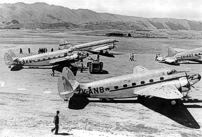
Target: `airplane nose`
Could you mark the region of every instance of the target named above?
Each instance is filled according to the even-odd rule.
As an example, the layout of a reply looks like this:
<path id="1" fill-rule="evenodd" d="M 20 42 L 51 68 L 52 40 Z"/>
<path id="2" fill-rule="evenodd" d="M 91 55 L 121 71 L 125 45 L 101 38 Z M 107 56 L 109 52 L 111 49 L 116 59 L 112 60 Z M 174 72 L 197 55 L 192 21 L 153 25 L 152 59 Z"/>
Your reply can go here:
<path id="1" fill-rule="evenodd" d="M 201 79 L 201 75 L 199 73 L 198 76 L 199 82 Z"/>
<path id="2" fill-rule="evenodd" d="M 188 76 L 188 81 L 189 81 L 191 85 L 193 85 L 199 81 L 201 80 L 201 75 L 199 74 L 192 74 Z"/>

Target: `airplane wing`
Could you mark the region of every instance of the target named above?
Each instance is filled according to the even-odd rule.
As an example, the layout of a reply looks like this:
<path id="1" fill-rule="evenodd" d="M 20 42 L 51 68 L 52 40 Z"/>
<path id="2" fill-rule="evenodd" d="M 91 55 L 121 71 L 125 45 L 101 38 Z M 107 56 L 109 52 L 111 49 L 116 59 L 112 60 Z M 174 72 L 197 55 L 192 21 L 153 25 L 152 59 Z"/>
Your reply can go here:
<path id="1" fill-rule="evenodd" d="M 161 62 L 164 62 L 170 64 L 178 64 L 177 59 L 174 57 L 167 57 Z"/>
<path id="2" fill-rule="evenodd" d="M 136 74 L 141 74 L 139 73 L 143 74 L 141 73 L 146 73 L 150 71 L 150 70 L 140 65 L 133 68 L 133 73 Z"/>
<path id="3" fill-rule="evenodd" d="M 186 49 L 174 48 L 173 49 L 178 52 L 182 52 L 187 51 Z"/>
<path id="4" fill-rule="evenodd" d="M 78 58 L 78 54 L 76 52 L 75 54 L 61 58 L 54 59 L 49 61 L 50 64 L 54 64 L 59 63 L 65 61 L 70 61 L 75 59 Z"/>
<path id="5" fill-rule="evenodd" d="M 149 86 L 143 89 L 136 92 L 135 90 L 134 94 L 135 94 L 143 96 L 151 96 L 167 99 L 179 99 L 183 97 L 183 96 L 174 85 L 167 85 L 159 84 L 155 86 Z"/>
<path id="6" fill-rule="evenodd" d="M 105 45 L 107 46 L 98 47 L 91 50 L 91 51 L 95 51 L 108 50 L 109 49 L 110 50 L 116 47 L 113 45 Z"/>
<path id="7" fill-rule="evenodd" d="M 73 46 L 72 46 L 71 50 L 73 51 L 74 50 L 80 50 L 88 48 L 97 46 L 102 45 L 108 44 L 112 43 L 112 44 L 119 41 L 112 39 L 106 39 L 104 40 L 97 41 L 81 44 Z"/>
<path id="8" fill-rule="evenodd" d="M 92 51 L 87 51 L 93 54 L 97 54 L 108 57 L 115 57 L 112 53 L 106 52 Z"/>
<path id="9" fill-rule="evenodd" d="M 107 51 L 115 48 L 114 44 L 112 45 L 107 45 L 100 47 L 98 47 L 93 49 L 87 50 L 88 52 L 93 54 L 97 54 L 108 57 L 114 57 L 114 55 L 120 55 L 125 53 L 121 52 L 114 52 L 110 51 L 110 52 Z"/>

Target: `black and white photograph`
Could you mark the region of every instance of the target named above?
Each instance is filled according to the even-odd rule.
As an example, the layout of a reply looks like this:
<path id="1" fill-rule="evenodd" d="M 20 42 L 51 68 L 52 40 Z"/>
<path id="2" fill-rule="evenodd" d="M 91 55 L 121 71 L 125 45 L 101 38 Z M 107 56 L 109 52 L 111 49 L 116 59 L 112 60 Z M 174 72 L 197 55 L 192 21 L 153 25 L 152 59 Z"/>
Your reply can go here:
<path id="1" fill-rule="evenodd" d="M 0 131 L 0 137 L 50 137 L 59 136 L 82 137 L 202 137 L 202 131 L 202 31 L 202 0 L 55 0 L 0 0 L 0 7 Z"/>

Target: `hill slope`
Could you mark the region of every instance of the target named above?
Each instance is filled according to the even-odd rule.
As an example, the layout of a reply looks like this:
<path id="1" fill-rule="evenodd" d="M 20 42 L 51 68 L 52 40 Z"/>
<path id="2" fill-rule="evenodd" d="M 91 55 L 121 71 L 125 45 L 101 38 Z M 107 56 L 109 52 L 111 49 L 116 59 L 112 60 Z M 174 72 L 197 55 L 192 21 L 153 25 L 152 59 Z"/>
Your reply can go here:
<path id="1" fill-rule="evenodd" d="M 192 21 L 184 19 L 152 18 L 151 19 L 138 17 L 126 16 L 104 13 L 97 13 L 93 11 L 85 9 L 81 9 L 75 10 L 60 6 L 50 5 L 43 3 L 26 4 L 19 2 L 21 3 L 9 4 L 0 4 L 0 25 L 5 26 L 9 25 L 13 20 L 17 20 L 21 27 L 29 27 L 37 28 L 35 27 L 44 28 L 52 28 L 63 27 L 67 28 L 71 27 L 75 28 L 76 27 L 88 29 L 116 29 L 123 30 L 121 29 L 130 30 L 155 30 L 159 29 L 178 30 L 195 30 L 202 31 L 202 22 L 198 21 Z"/>

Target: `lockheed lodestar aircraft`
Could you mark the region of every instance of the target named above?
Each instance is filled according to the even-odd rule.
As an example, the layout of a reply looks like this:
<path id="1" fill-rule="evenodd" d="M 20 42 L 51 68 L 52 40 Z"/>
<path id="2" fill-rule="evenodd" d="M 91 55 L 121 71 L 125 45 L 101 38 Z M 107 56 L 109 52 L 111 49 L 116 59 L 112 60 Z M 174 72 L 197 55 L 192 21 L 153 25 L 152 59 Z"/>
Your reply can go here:
<path id="1" fill-rule="evenodd" d="M 195 83 L 196 84 L 202 78 L 199 74 L 182 71 L 178 71 L 166 68 L 162 69 L 149 70 L 141 66 L 136 66 L 133 70 L 132 74 L 109 78 L 88 83 L 79 83 L 75 78 L 70 69 L 65 67 L 58 81 L 58 89 L 59 95 L 64 101 L 68 101 L 68 109 L 84 109 L 89 102 L 108 103 L 139 103 L 148 108 L 165 116 L 166 116 L 180 124 L 188 127 L 193 128 L 199 129 L 200 126 L 189 112 L 186 107 L 182 102 L 187 100 L 187 95 Z M 137 97 L 137 100 L 131 99 Z M 95 100 L 96 97 L 100 100 Z"/>
<path id="2" fill-rule="evenodd" d="M 176 99 L 177 100 L 187 96 L 192 86 L 200 80 L 201 76 L 198 74 L 189 73 L 185 72 L 177 72 L 176 70 L 166 69 L 168 68 L 163 69 L 149 70 L 141 66 L 138 66 L 133 69 L 133 73 L 131 74 L 100 80 L 88 83 L 81 83 L 77 82 L 74 76 L 71 71 L 67 67 L 63 68 L 63 72 L 58 81 L 58 91 L 61 98 L 65 100 L 70 100 L 73 95 L 80 96 L 80 95 L 85 97 L 92 98 L 106 99 L 131 98 L 142 96 L 156 97 L 171 100 L 172 105 L 177 103 Z"/>
<path id="3" fill-rule="evenodd" d="M 97 41 L 76 45 L 68 45 L 68 47 L 66 43 L 62 44 L 66 47 L 64 49 L 52 52 L 50 52 L 42 54 L 33 55 L 25 57 L 16 57 L 14 53 L 10 50 L 6 53 L 4 55 L 4 60 L 6 65 L 8 65 L 11 70 L 18 70 L 28 67 L 26 68 L 33 69 L 38 69 L 46 67 L 52 68 L 54 74 L 54 70 L 61 71 L 63 67 L 69 67 L 74 73 L 76 75 L 77 68 L 75 67 L 74 63 L 80 61 L 85 58 L 89 55 L 88 52 L 95 52 L 100 55 L 110 57 L 114 57 L 114 55 L 108 52 L 102 52 L 106 50 L 106 51 L 114 48 L 115 47 L 114 43 L 119 41 L 112 39 L 106 39 L 104 40 Z M 96 47 L 93 50 L 92 47 Z M 86 51 L 88 51 L 87 52 L 83 52 Z"/>
<path id="4" fill-rule="evenodd" d="M 156 60 L 162 63 L 165 63 L 173 65 L 178 65 L 183 62 L 188 61 L 199 63 L 202 63 L 202 48 L 197 48 L 189 50 L 179 49 L 174 49 L 169 46 L 167 48 L 167 56 L 165 57 L 157 57 Z M 164 46 L 163 48 L 165 48 Z"/>

